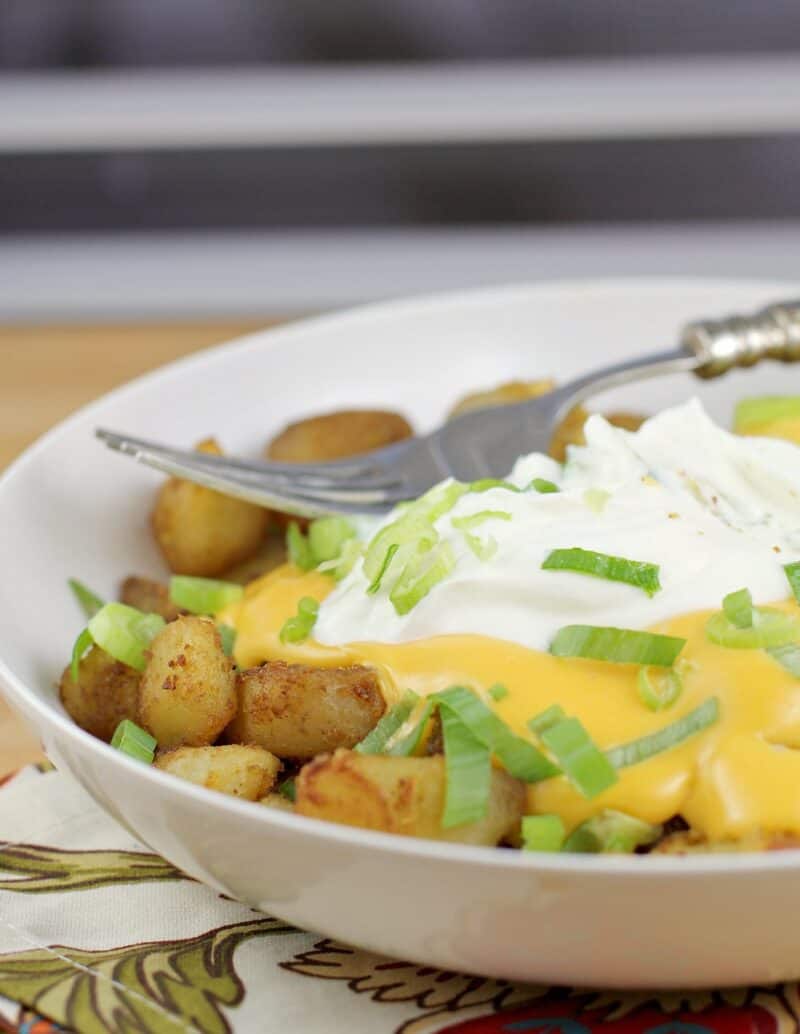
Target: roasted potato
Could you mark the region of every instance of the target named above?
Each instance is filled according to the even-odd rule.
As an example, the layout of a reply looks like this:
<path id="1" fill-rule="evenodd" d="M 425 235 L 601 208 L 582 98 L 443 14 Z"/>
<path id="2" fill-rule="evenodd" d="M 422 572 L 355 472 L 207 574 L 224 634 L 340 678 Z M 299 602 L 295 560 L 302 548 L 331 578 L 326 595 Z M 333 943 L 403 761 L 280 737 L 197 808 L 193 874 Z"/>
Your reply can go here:
<path id="1" fill-rule="evenodd" d="M 157 613 L 168 622 L 175 619 L 183 612 L 171 601 L 168 587 L 162 583 L 145 577 L 129 576 L 123 582 L 120 588 L 119 601 L 147 613 Z"/>
<path id="2" fill-rule="evenodd" d="M 256 743 L 282 758 L 305 760 L 340 747 L 353 747 L 372 729 L 384 712 L 385 704 L 375 672 L 365 667 L 319 668 L 274 661 L 238 673 L 236 678 L 237 714 L 225 734 L 229 742 Z"/>
<path id="3" fill-rule="evenodd" d="M 788 849 L 797 849 L 800 845 L 800 839 L 796 834 L 790 833 L 785 834 L 756 831 L 736 840 L 711 842 L 700 832 L 693 830 L 685 830 L 667 835 L 656 844 L 650 853 L 682 856 L 692 854 L 758 852 Z"/>
<path id="4" fill-rule="evenodd" d="M 368 452 L 410 437 L 414 433 L 406 419 L 398 413 L 379 410 L 342 410 L 312 417 L 290 424 L 267 445 L 266 458 L 282 462 L 314 462 L 338 459 Z"/>
<path id="5" fill-rule="evenodd" d="M 445 762 L 441 756 L 407 758 L 360 754 L 338 749 L 332 756 L 319 757 L 303 767 L 297 777 L 295 810 L 299 814 L 369 829 L 427 838 L 475 844 L 494 845 L 517 834 L 526 800 L 524 784 L 498 769 L 493 769 L 489 804 L 486 816 L 478 822 L 443 830 L 441 823 L 445 797 Z"/>
<path id="6" fill-rule="evenodd" d="M 136 670 L 114 659 L 98 646 L 93 646 L 80 662 L 78 682 L 73 682 L 70 665 L 64 670 L 59 685 L 59 696 L 66 711 L 80 727 L 101 739 L 110 741 L 119 722 L 125 718 L 136 720 L 140 675 Z"/>
<path id="7" fill-rule="evenodd" d="M 555 382 L 549 379 L 527 381 L 516 380 L 503 383 L 492 389 L 470 393 L 460 399 L 448 413 L 448 420 L 465 413 L 485 408 L 521 402 L 547 393 L 555 389 Z"/>
<path id="8" fill-rule="evenodd" d="M 286 812 L 294 812 L 294 803 L 281 793 L 273 792 L 260 799 L 258 803 L 262 805 Z"/>
<path id="9" fill-rule="evenodd" d="M 223 793 L 253 801 L 265 796 L 274 785 L 281 766 L 280 760 L 262 748 L 255 746 L 225 745 L 202 747 L 182 747 L 160 754 L 154 763 L 156 767 L 189 781 Z"/>
<path id="10" fill-rule="evenodd" d="M 226 570 L 221 576 L 224 580 L 244 585 L 267 573 L 286 562 L 287 558 L 286 539 L 283 532 L 276 528 L 273 534 L 271 530 L 253 555 L 244 561 Z"/>
<path id="11" fill-rule="evenodd" d="M 214 742 L 236 713 L 235 675 L 231 659 L 225 655 L 215 624 L 209 619 L 193 616 L 183 616 L 165 626 L 151 643 L 147 664 L 141 679 L 137 722 L 155 736 L 160 748 L 167 749 L 179 746 L 205 746 Z"/>
<path id="12" fill-rule="evenodd" d="M 152 515 L 152 525 L 156 540 L 171 570 L 176 573 L 198 576 L 216 576 L 253 555 L 263 540 L 269 521 L 269 511 L 255 505 L 223 495 L 205 487 L 171 477 L 161 488 Z M 212 438 L 199 444 L 196 450 L 220 456 L 222 451 Z"/>

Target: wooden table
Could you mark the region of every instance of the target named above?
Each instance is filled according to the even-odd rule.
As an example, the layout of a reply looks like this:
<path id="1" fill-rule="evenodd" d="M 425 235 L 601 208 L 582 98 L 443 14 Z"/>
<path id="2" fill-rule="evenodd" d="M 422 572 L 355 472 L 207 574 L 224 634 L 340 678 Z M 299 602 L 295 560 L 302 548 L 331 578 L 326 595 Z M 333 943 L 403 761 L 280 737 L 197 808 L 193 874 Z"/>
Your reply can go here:
<path id="1" fill-rule="evenodd" d="M 121 325 L 0 327 L 0 355 L 3 364 L 0 379 L 0 470 L 41 433 L 81 405 L 137 375 L 179 357 L 261 327 L 281 321 L 272 318 L 258 321 Z M 24 764 L 42 757 L 38 743 L 15 717 L 0 696 L 0 778 Z"/>

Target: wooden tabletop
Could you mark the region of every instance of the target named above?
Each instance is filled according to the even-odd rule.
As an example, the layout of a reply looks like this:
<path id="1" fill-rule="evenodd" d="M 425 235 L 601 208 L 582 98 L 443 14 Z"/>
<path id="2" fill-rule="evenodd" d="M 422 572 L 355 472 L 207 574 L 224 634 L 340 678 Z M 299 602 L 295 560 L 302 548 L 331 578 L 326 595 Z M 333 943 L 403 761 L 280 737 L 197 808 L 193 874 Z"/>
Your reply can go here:
<path id="1" fill-rule="evenodd" d="M 79 326 L 0 326 L 0 355 L 3 359 L 0 380 L 0 470 L 34 439 L 73 410 L 127 380 L 171 360 L 280 320 L 266 319 L 261 321 Z M 0 777 L 42 756 L 37 741 L 12 713 L 0 696 Z"/>

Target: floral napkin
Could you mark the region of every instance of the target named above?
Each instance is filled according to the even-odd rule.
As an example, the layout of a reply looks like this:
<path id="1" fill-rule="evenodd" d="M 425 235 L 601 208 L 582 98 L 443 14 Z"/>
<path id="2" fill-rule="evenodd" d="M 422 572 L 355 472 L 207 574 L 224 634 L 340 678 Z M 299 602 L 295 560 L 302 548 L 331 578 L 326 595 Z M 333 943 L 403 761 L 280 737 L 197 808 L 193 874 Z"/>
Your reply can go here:
<path id="1" fill-rule="evenodd" d="M 134 841 L 65 776 L 28 767 L 0 787 L 0 1031 L 33 1034 L 70 1030 L 86 1034 L 172 1034 L 176 1032 L 283 1034 L 385 1034 L 539 1032 L 543 1034 L 713 1034 L 794 1034 L 798 1029 L 800 994 L 797 985 L 712 992 L 637 994 L 541 988 L 467 976 L 383 958 L 293 929 L 282 921 L 251 910 L 191 880 Z"/>

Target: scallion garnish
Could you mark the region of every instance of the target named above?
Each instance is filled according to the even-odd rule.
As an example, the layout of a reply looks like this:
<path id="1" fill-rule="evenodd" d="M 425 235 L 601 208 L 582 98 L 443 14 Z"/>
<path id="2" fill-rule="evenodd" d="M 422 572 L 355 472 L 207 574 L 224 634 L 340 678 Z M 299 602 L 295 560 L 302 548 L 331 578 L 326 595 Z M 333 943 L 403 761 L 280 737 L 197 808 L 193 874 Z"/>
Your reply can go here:
<path id="1" fill-rule="evenodd" d="M 375 577 L 368 587 L 366 592 L 370 595 L 377 594 L 384 576 L 399 548 L 398 544 L 394 542 L 387 550 L 380 567 Z"/>
<path id="2" fill-rule="evenodd" d="M 491 762 L 489 749 L 475 737 L 454 711 L 448 708 L 440 708 L 446 775 L 445 803 L 442 819 L 443 829 L 481 820 L 487 813 L 491 779 Z"/>
<path id="3" fill-rule="evenodd" d="M 611 493 L 605 490 L 597 488 L 588 488 L 583 495 L 583 499 L 588 508 L 598 514 L 602 512 L 607 504 L 611 497 Z"/>
<path id="4" fill-rule="evenodd" d="M 405 736 L 390 743 L 385 752 L 391 756 L 408 757 L 416 755 L 422 741 L 426 729 L 434 710 L 434 701 L 429 697 L 425 702 L 420 717 L 409 732 Z"/>
<path id="5" fill-rule="evenodd" d="M 796 678 L 800 679 L 800 644 L 795 643 L 791 643 L 786 645 L 769 649 L 767 653 L 774 659 L 787 671 Z"/>
<path id="6" fill-rule="evenodd" d="M 528 720 L 527 726 L 533 733 L 537 735 L 550 726 L 566 718 L 566 713 L 560 705 L 554 704 L 549 707 L 539 714 Z"/>
<path id="7" fill-rule="evenodd" d="M 551 654 L 564 657 L 576 657 L 621 663 L 647 664 L 670 668 L 687 641 L 682 638 L 647 632 L 610 627 L 583 625 L 569 625 L 559 629 L 550 646 Z"/>
<path id="8" fill-rule="evenodd" d="M 70 670 L 73 683 L 77 683 L 79 678 L 79 669 L 80 661 L 93 644 L 93 638 L 88 628 L 84 628 L 75 640 L 72 650 Z"/>
<path id="9" fill-rule="evenodd" d="M 175 575 L 170 578 L 170 600 L 179 607 L 193 614 L 212 615 L 240 599 L 244 591 L 241 585 L 230 582 L 209 578 Z"/>
<path id="10" fill-rule="evenodd" d="M 800 640 L 800 617 L 767 607 L 752 607 L 751 625 L 744 627 L 736 626 L 723 610 L 711 616 L 706 625 L 706 636 L 716 644 L 724 647 L 738 649 L 769 649 L 786 645 Z"/>
<path id="11" fill-rule="evenodd" d="M 481 562 L 487 562 L 496 553 L 498 546 L 497 540 L 493 536 L 489 536 L 485 541 L 478 536 L 468 532 L 464 532 L 464 538 L 468 547 Z"/>
<path id="12" fill-rule="evenodd" d="M 476 493 L 482 493 L 491 489 L 498 488 L 504 489 L 516 493 L 520 493 L 521 489 L 517 486 L 509 481 L 504 479 L 490 478 L 485 478 L 471 482 L 469 486 L 469 491 Z"/>
<path id="13" fill-rule="evenodd" d="M 151 764 L 154 758 L 157 742 L 149 733 L 128 719 L 123 719 L 118 725 L 111 740 L 111 746 L 138 760 Z"/>
<path id="14" fill-rule="evenodd" d="M 638 561 L 575 547 L 575 548 L 552 550 L 542 564 L 542 570 L 566 571 L 627 584 L 642 590 L 651 597 L 660 590 L 659 565 Z"/>
<path id="15" fill-rule="evenodd" d="M 594 742 L 578 718 L 568 717 L 544 728 L 540 733 L 540 739 L 568 778 L 585 798 L 592 799 L 617 782 L 618 776 L 613 764 Z"/>
<path id="16" fill-rule="evenodd" d="M 489 520 L 499 520 L 508 521 L 512 520 L 512 516 L 509 512 L 500 510 L 484 510 L 472 514 L 461 517 L 452 517 L 451 522 L 454 527 L 460 530 L 472 531 L 477 527 Z"/>
<path id="17" fill-rule="evenodd" d="M 640 667 L 637 677 L 637 689 L 639 697 L 647 708 L 652 711 L 659 711 L 667 709 L 678 700 L 683 691 L 683 681 L 679 672 L 674 669 L 670 669 L 660 672 L 651 672 L 648 666 Z"/>
<path id="18" fill-rule="evenodd" d="M 112 602 L 105 605 L 89 622 L 88 631 L 94 643 L 115 659 L 141 672 L 145 669 L 146 662 L 145 651 L 153 639 L 166 624 L 161 615 L 144 613 L 134 608 L 121 603 Z"/>
<path id="19" fill-rule="evenodd" d="M 560 852 L 565 836 L 565 829 L 563 821 L 557 814 L 543 814 L 541 815 L 528 815 L 523 817 L 521 825 L 522 849 L 526 851 L 553 852 Z"/>
<path id="20" fill-rule="evenodd" d="M 311 571 L 316 565 L 307 539 L 296 522 L 292 521 L 287 528 L 286 539 L 287 553 L 289 562 L 304 571 Z"/>
<path id="21" fill-rule="evenodd" d="M 414 608 L 431 590 L 439 582 L 449 575 L 455 566 L 455 556 L 451 544 L 445 540 L 433 549 L 411 557 L 389 593 L 389 597 L 398 615 L 404 615 Z"/>
<path id="22" fill-rule="evenodd" d="M 540 494 L 547 494 L 558 493 L 560 490 L 556 484 L 549 480 L 537 477 L 532 480 L 530 487 Z"/>
<path id="23" fill-rule="evenodd" d="M 361 543 L 355 538 L 350 538 L 343 543 L 340 553 L 336 558 L 318 563 L 317 568 L 320 572 L 329 574 L 337 581 L 342 580 L 352 570 L 363 551 Z"/>
<path id="24" fill-rule="evenodd" d="M 690 737 L 706 729 L 719 719 L 720 710 L 718 698 L 710 697 L 699 706 L 692 711 L 656 732 L 608 750 L 605 754 L 615 768 L 619 769 L 642 762 L 680 744 Z"/>
<path id="25" fill-rule="evenodd" d="M 295 803 L 296 797 L 296 782 L 294 777 L 289 777 L 280 783 L 278 787 L 278 793 L 290 801 Z"/>
<path id="26" fill-rule="evenodd" d="M 87 619 L 91 619 L 105 604 L 106 602 L 81 582 L 73 578 L 68 578 L 68 584 L 82 609 Z"/>
<path id="27" fill-rule="evenodd" d="M 508 688 L 503 683 L 496 683 L 488 688 L 487 693 L 495 702 L 499 702 L 506 698 L 509 694 Z"/>
<path id="28" fill-rule="evenodd" d="M 800 603 L 800 562 L 795 562 L 784 565 L 784 571 L 795 599 Z"/>
<path id="29" fill-rule="evenodd" d="M 319 608 L 319 602 L 311 597 L 303 597 L 299 600 L 296 615 L 287 619 L 280 630 L 279 636 L 281 643 L 299 643 L 308 638 L 316 622 Z"/>
<path id="30" fill-rule="evenodd" d="M 562 848 L 563 852 L 582 853 L 633 853 L 638 847 L 652 844 L 661 836 L 662 828 L 621 812 L 609 809 L 605 809 L 580 825 L 570 834 Z"/>
<path id="31" fill-rule="evenodd" d="M 531 743 L 518 736 L 471 690 L 464 687 L 455 686 L 433 695 L 432 699 L 438 704 L 440 715 L 447 711 L 453 711 L 476 738 L 493 752 L 511 775 L 527 783 L 533 783 L 558 774 L 558 769 Z"/>
<path id="32" fill-rule="evenodd" d="M 731 624 L 738 628 L 750 628 L 753 624 L 753 602 L 751 594 L 747 588 L 742 589 L 728 594 L 723 598 L 723 613 Z"/>
<path id="33" fill-rule="evenodd" d="M 400 701 L 385 714 L 381 718 L 373 729 L 353 749 L 359 753 L 368 754 L 378 754 L 383 752 L 387 743 L 402 725 L 406 722 L 419 701 L 418 695 L 411 690 L 406 690 Z"/>
<path id="34" fill-rule="evenodd" d="M 224 624 L 218 624 L 217 628 L 220 638 L 223 650 L 226 656 L 233 656 L 237 633 L 236 629 L 231 626 Z"/>
<path id="35" fill-rule="evenodd" d="M 341 554 L 345 543 L 355 537 L 356 531 L 352 524 L 344 518 L 339 516 L 330 516 L 316 519 L 311 522 L 308 531 L 308 544 L 313 558 L 316 564 L 337 559 Z"/>

